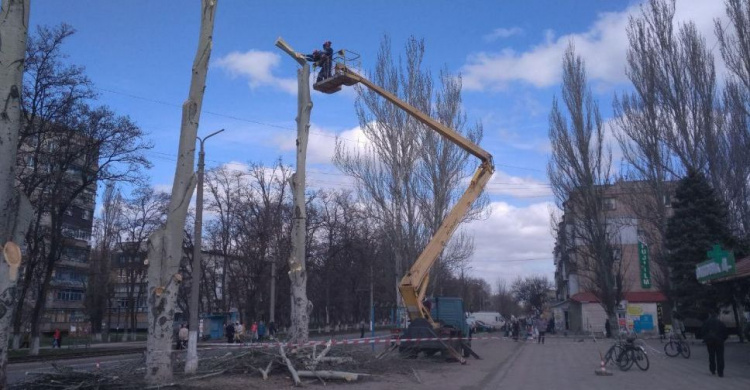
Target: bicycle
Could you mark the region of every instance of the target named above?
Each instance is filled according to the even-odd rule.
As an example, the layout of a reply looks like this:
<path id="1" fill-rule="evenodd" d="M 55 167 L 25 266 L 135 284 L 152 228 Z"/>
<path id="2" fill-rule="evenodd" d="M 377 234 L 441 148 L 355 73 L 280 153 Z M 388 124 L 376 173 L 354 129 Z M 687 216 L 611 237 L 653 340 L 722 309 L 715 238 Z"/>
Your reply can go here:
<path id="1" fill-rule="evenodd" d="M 670 357 L 675 357 L 678 355 L 682 355 L 687 360 L 690 356 L 690 349 L 689 345 L 686 340 L 683 339 L 679 336 L 673 333 L 670 333 L 669 340 L 664 346 L 664 350 L 666 355 Z"/>
<path id="2" fill-rule="evenodd" d="M 625 371 L 629 370 L 633 364 L 637 365 L 640 370 L 647 371 L 650 366 L 648 356 L 643 346 L 635 344 L 636 338 L 629 336 L 624 342 L 623 349 L 617 357 L 616 362 L 621 371 Z"/>
<path id="3" fill-rule="evenodd" d="M 603 359 L 605 365 L 618 365 L 618 359 L 621 355 L 624 350 L 624 340 L 618 338 L 615 342 L 609 349 L 604 356 Z"/>

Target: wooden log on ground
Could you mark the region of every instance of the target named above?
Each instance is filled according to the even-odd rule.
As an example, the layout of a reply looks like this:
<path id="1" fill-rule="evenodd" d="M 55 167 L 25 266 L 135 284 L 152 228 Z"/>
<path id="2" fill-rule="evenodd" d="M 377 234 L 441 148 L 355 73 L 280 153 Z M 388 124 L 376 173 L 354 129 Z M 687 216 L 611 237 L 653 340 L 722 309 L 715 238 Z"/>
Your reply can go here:
<path id="1" fill-rule="evenodd" d="M 268 374 L 270 371 L 275 360 L 272 359 L 268 364 L 265 370 L 260 368 L 258 368 L 258 369 L 262 375 L 264 381 L 268 379 Z"/>
<path id="2" fill-rule="evenodd" d="M 284 360 L 290 373 L 292 376 L 295 383 L 295 386 L 301 386 L 301 382 L 298 373 L 294 367 L 292 363 L 286 355 L 285 351 L 284 350 L 283 345 L 280 344 L 279 347 L 281 356 Z"/>
<path id="3" fill-rule="evenodd" d="M 342 379 L 348 382 L 355 381 L 364 376 L 369 376 L 369 374 L 334 371 L 325 370 L 313 371 L 301 370 L 296 373 L 301 377 L 317 378 L 330 379 Z"/>

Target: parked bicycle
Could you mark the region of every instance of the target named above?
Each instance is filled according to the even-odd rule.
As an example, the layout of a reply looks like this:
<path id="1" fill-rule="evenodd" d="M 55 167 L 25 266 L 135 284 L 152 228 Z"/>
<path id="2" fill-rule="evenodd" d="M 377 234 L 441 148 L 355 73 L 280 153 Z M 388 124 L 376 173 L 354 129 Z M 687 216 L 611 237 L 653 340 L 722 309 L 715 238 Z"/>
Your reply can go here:
<path id="1" fill-rule="evenodd" d="M 666 355 L 671 357 L 675 357 L 678 355 L 682 355 L 686 359 L 690 357 L 690 348 L 688 342 L 678 335 L 670 331 L 669 341 L 664 345 L 664 350 Z"/>
<path id="2" fill-rule="evenodd" d="M 616 363 L 621 355 L 625 348 L 624 347 L 625 340 L 618 338 L 615 342 L 609 349 L 606 353 L 603 358 L 605 365 L 620 365 Z"/>
<path id="3" fill-rule="evenodd" d="M 637 365 L 642 371 L 648 370 L 650 363 L 644 347 L 636 344 L 636 337 L 632 336 L 628 336 L 623 345 L 623 349 L 620 354 L 616 359 L 616 362 L 619 368 L 623 371 L 629 370 L 633 364 Z"/>

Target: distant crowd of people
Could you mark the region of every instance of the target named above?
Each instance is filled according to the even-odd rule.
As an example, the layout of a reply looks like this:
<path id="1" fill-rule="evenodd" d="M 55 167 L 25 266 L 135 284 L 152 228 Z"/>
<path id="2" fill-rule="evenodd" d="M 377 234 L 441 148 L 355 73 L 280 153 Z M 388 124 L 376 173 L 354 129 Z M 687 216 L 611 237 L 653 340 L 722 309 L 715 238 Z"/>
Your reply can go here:
<path id="1" fill-rule="evenodd" d="M 227 343 L 232 343 L 259 342 L 268 339 L 272 340 L 275 338 L 277 330 L 275 323 L 273 321 L 266 325 L 264 321 L 254 321 L 248 330 L 243 323 L 237 322 L 228 322 L 225 326 L 225 336 L 227 340 Z"/>
<path id="2" fill-rule="evenodd" d="M 544 344 L 546 333 L 555 333 L 555 326 L 554 317 L 547 319 L 546 315 L 532 316 L 522 318 L 517 318 L 513 315 L 510 320 L 506 322 L 503 328 L 506 337 L 512 337 L 514 341 L 523 340 L 535 340 L 540 344 Z"/>

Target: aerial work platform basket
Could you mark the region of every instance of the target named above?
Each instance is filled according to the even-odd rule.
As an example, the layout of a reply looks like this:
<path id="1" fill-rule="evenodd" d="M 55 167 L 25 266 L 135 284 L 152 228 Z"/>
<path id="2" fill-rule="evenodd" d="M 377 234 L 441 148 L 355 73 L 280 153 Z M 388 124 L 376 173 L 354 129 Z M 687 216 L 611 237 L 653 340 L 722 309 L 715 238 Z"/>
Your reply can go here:
<path id="1" fill-rule="evenodd" d="M 326 78 L 313 84 L 313 89 L 326 94 L 332 94 L 341 90 L 342 85 L 351 86 L 357 84 L 360 80 L 358 76 L 350 71 L 350 67 L 359 68 L 359 54 L 344 49 L 337 51 L 334 60 L 334 65 L 331 77 Z"/>

